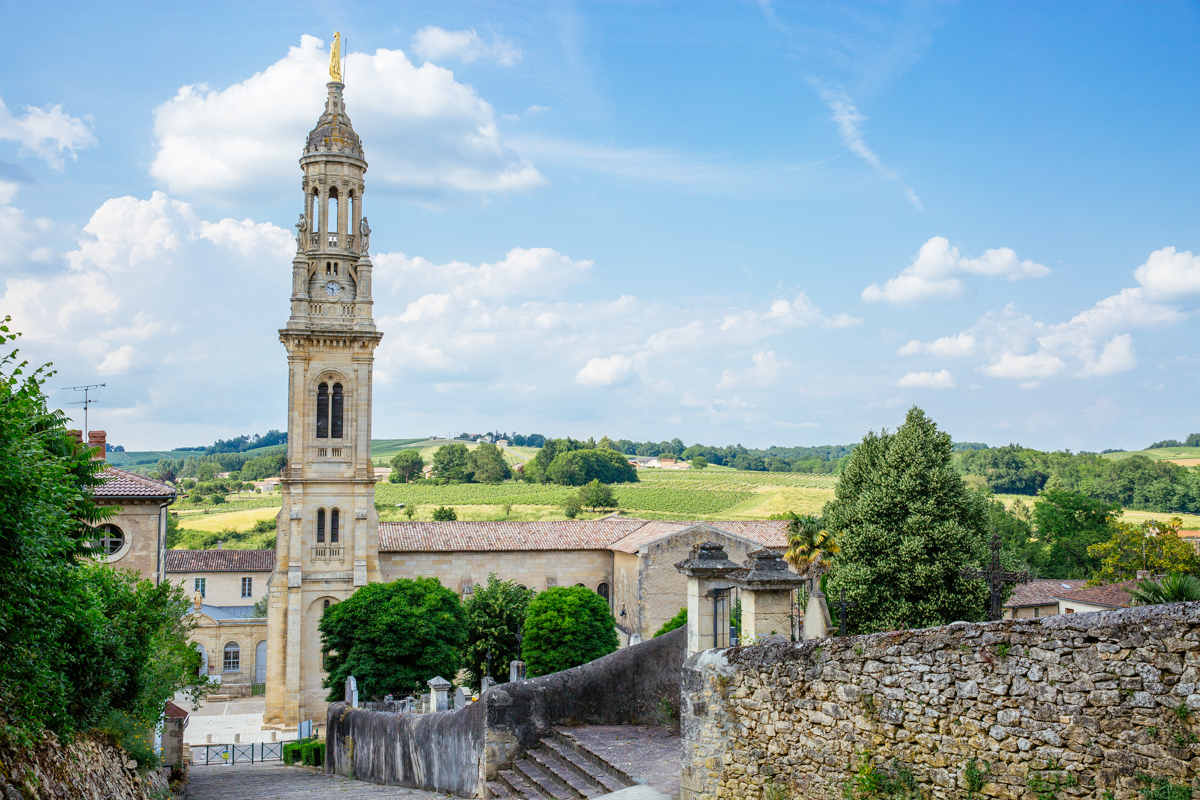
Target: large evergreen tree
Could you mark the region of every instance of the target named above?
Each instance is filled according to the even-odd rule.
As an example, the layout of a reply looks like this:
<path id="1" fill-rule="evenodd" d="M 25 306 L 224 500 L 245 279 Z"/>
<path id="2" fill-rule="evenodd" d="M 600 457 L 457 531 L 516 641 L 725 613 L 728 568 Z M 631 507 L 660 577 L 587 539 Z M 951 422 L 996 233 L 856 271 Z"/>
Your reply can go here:
<path id="1" fill-rule="evenodd" d="M 951 465 L 951 437 L 939 430 L 920 408 L 912 407 L 897 432 L 869 433 L 851 455 L 836 490 L 835 499 L 825 506 L 822 520 L 826 528 L 836 533 L 840 552 L 834 560 L 826 590 L 832 607 L 845 591 L 846 599 L 859 602 L 847 614 L 848 630 L 857 633 L 924 627 L 962 620 L 978 620 L 984 616 L 988 593 L 982 582 L 964 580 L 961 569 L 978 565 L 986 550 L 987 515 L 982 497 L 971 491 Z"/>
<path id="2" fill-rule="evenodd" d="M 511 581 L 502 581 L 492 572 L 485 586 L 477 586 L 465 606 L 469 622 L 468 641 L 465 651 L 465 668 L 471 676 L 472 685 L 479 686 L 486 669 L 489 652 L 491 656 L 491 675 L 499 682 L 507 681 L 509 662 L 520 657 L 520 642 L 519 638 L 533 592 Z"/>

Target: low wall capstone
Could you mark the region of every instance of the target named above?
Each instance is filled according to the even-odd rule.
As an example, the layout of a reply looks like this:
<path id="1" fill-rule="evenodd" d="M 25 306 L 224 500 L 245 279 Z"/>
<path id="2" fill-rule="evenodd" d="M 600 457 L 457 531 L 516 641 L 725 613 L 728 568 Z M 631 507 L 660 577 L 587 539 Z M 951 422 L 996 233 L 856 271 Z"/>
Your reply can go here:
<path id="1" fill-rule="evenodd" d="M 1142 776 L 1200 787 L 1200 602 L 944 627 L 851 637 L 706 651 L 688 659 L 683 671 L 681 723 L 684 741 L 682 798 L 861 797 L 864 782 L 853 774 L 910 773 L 925 797 L 1003 797 L 1114 800 L 1134 797 Z"/>

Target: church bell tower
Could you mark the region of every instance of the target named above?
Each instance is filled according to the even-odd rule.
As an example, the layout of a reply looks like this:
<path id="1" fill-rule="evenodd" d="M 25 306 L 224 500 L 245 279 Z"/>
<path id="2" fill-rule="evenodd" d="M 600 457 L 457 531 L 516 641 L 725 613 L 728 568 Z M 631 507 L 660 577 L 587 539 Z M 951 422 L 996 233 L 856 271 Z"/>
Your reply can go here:
<path id="1" fill-rule="evenodd" d="M 340 69 L 339 38 L 335 37 L 325 110 L 308 136 L 301 159 L 303 208 L 297 227 L 297 250 L 292 263 L 291 314 L 279 335 L 288 355 L 288 426 L 287 463 L 281 483 L 282 505 L 277 528 L 277 568 L 271 580 L 268 619 L 268 659 L 265 724 L 290 727 L 307 718 L 324 719 L 326 703 L 318 623 L 325 608 L 350 596 L 358 588 L 378 579 L 378 519 L 374 505 L 374 474 L 370 457 L 373 353 L 381 338 L 372 317 L 369 229 L 362 205 L 367 162 L 344 105 Z"/>

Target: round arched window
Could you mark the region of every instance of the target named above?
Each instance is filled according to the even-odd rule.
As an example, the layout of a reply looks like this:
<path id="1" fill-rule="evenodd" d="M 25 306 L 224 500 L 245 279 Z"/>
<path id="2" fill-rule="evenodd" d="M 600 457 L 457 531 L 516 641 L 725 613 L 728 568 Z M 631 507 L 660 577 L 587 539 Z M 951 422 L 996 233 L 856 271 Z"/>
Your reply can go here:
<path id="1" fill-rule="evenodd" d="M 597 592 L 604 600 L 608 601 L 610 598 L 610 589 L 608 583 L 600 583 L 597 588 Z"/>
<path id="2" fill-rule="evenodd" d="M 225 645 L 223 652 L 223 671 L 228 672 L 233 672 L 240 671 L 240 646 L 235 642 L 230 642 Z"/>
<path id="3" fill-rule="evenodd" d="M 101 537 L 95 541 L 95 546 L 104 556 L 110 556 L 115 554 L 123 548 L 125 541 L 125 537 L 122 531 L 114 525 L 110 524 L 100 525 Z"/>

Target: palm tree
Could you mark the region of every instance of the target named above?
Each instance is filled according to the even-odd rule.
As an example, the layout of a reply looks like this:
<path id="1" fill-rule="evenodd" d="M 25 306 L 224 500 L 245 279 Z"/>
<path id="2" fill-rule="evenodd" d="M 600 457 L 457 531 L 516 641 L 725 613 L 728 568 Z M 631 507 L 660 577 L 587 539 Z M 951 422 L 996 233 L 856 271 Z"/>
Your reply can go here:
<path id="1" fill-rule="evenodd" d="M 822 520 L 814 515 L 796 515 L 789 511 L 790 519 L 787 529 L 788 547 L 784 554 L 784 559 L 797 569 L 799 573 L 818 581 L 828 566 L 830 558 L 839 551 L 834 532 L 824 528 Z"/>
<path id="2" fill-rule="evenodd" d="M 1134 605 L 1151 605 L 1200 600 L 1200 581 L 1193 575 L 1178 573 L 1163 576 L 1158 582 L 1146 578 L 1139 582 L 1137 588 L 1129 593 Z"/>

